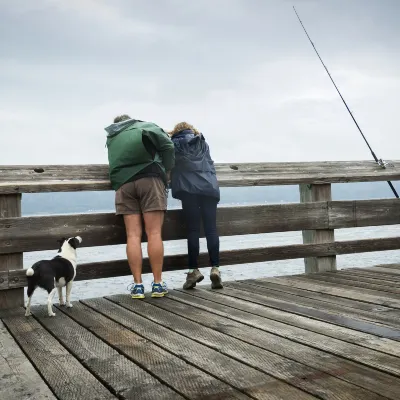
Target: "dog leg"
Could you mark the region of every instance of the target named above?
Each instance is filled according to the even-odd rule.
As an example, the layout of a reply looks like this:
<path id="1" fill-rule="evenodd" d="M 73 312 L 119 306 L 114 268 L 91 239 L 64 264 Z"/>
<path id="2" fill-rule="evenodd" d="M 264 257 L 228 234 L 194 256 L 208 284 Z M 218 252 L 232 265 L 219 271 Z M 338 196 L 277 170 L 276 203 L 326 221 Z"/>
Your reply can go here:
<path id="1" fill-rule="evenodd" d="M 29 298 L 28 296 L 28 300 L 27 302 L 25 316 L 27 317 L 32 315 L 30 311 L 31 305 L 31 298 L 33 296 L 30 296 Z"/>
<path id="2" fill-rule="evenodd" d="M 62 287 L 58 287 L 57 290 L 58 288 L 59 304 L 60 306 L 64 306 L 65 304 L 63 297 L 62 291 Z"/>
<path id="3" fill-rule="evenodd" d="M 73 306 L 70 302 L 70 295 L 72 288 L 73 281 L 71 281 L 66 284 L 66 307 L 68 308 L 72 308 Z"/>
<path id="4" fill-rule="evenodd" d="M 53 312 L 52 307 L 52 301 L 55 294 L 57 290 L 55 287 L 54 290 L 53 288 L 49 294 L 47 304 L 48 302 L 48 315 L 51 317 L 57 315 Z"/>

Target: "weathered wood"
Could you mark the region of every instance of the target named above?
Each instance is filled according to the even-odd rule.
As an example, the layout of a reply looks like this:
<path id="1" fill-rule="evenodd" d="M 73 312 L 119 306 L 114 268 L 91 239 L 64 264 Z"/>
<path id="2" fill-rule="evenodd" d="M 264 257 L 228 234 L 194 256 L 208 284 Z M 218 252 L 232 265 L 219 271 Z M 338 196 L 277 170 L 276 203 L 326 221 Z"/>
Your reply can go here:
<path id="1" fill-rule="evenodd" d="M 266 279 L 252 279 L 243 281 L 250 285 L 259 286 L 280 292 L 291 294 L 302 297 L 319 300 L 324 302 L 337 304 L 346 307 L 358 309 L 372 312 L 376 311 L 383 312 L 396 310 L 383 306 L 378 307 L 374 304 L 364 302 L 331 295 L 324 293 L 319 293 L 287 286 L 281 285 L 278 282 L 274 283 L 270 282 Z M 322 273 L 317 275 L 307 275 L 313 277 L 323 275 Z M 337 272 L 331 275 L 339 275 Z"/>
<path id="2" fill-rule="evenodd" d="M 327 282 L 334 284 L 338 284 L 347 286 L 351 287 L 368 289 L 372 290 L 376 290 L 383 293 L 388 292 L 388 293 L 400 295 L 400 286 L 395 287 L 386 285 L 384 283 L 376 284 L 359 280 L 350 280 L 343 276 L 332 276 L 332 274 L 326 274 L 328 275 L 318 276 L 318 281 L 322 281 Z M 306 276 L 311 280 L 315 280 L 315 276 Z"/>
<path id="3" fill-rule="evenodd" d="M 7 273 L 11 269 L 23 269 L 23 254 L 12 250 L 3 252 L 0 255 L 0 289 L 8 289 L 9 285 Z M 3 195 L 0 194 L 0 221 L 14 217 L 21 217 L 21 194 Z M 0 290 L 0 310 L 10 308 L 14 308 L 23 306 L 24 300 L 24 294 L 23 289 L 19 288 L 9 290 Z"/>
<path id="4" fill-rule="evenodd" d="M 4 318 L 3 321 L 25 353 L 32 363 L 43 377 L 58 399 L 66 400 L 79 399 L 95 399 L 99 400 L 108 399 L 117 399 L 84 367 L 49 333 L 33 318 L 26 318 L 21 309 L 21 315 Z"/>
<path id="5" fill-rule="evenodd" d="M 396 199 L 383 199 L 342 202 L 326 202 L 322 201 L 306 203 L 233 207 L 219 207 L 217 218 L 217 226 L 221 236 L 242 235 L 274 232 L 293 231 L 304 229 L 331 229 L 351 227 L 400 224 L 400 202 Z M 0 219 L 0 253 L 37 251 L 57 248 L 57 240 L 64 236 L 79 234 L 84 237 L 83 247 L 99 246 L 121 244 L 126 242 L 125 228 L 122 218 L 112 213 L 59 215 Z M 166 215 L 163 234 L 164 240 L 175 240 L 187 238 L 181 210 L 171 210 Z M 144 234 L 143 241 L 147 240 Z"/>
<path id="6" fill-rule="evenodd" d="M 60 341 L 63 346 L 71 353 L 93 374 L 116 395 L 123 399 L 142 400 L 176 399 L 183 400 L 183 397 L 179 395 L 164 385 L 150 374 L 146 372 L 133 362 L 129 360 L 63 313 L 58 313 L 56 318 L 48 318 L 47 306 L 33 307 L 31 310 L 40 323 Z M 68 315 L 72 314 L 68 311 Z"/>
<path id="7" fill-rule="evenodd" d="M 319 370 L 292 359 L 283 357 L 276 352 L 272 352 L 257 345 L 249 344 L 247 340 L 238 339 L 231 335 L 211 329 L 203 324 L 203 317 L 194 322 L 189 318 L 184 318 L 169 311 L 164 307 L 160 309 L 151 304 L 144 302 L 132 302 L 128 295 L 106 297 L 133 312 L 152 321 L 208 347 L 213 348 L 226 355 L 295 386 L 313 395 L 317 395 L 327 398 L 344 395 L 349 399 L 358 399 L 360 395 L 374 398 L 378 396 L 346 382 L 346 378 L 342 380 Z M 186 315 L 190 314 L 191 310 L 186 308 Z M 243 335 L 246 335 L 246 327 L 244 327 Z M 319 375 L 317 380 L 310 378 Z M 222 322 L 219 326 L 224 330 Z M 342 376 L 346 371 L 342 370 Z"/>
<path id="8" fill-rule="evenodd" d="M 217 314 L 279 336 L 287 338 L 297 343 L 304 344 L 339 356 L 348 359 L 393 375 L 400 376 L 400 369 L 399 358 L 389 354 L 386 354 L 339 340 L 319 334 L 288 324 L 281 323 L 264 317 L 264 311 L 268 311 L 268 305 L 258 301 L 253 301 L 253 296 L 239 290 L 233 289 L 230 291 L 218 291 L 217 293 L 204 290 L 196 290 L 183 292 L 197 299 L 192 302 L 198 307 L 205 309 L 205 307 Z M 397 354 L 399 354 L 398 342 L 395 341 Z M 289 312 L 289 316 L 295 320 L 295 314 Z M 208 301 L 204 307 L 204 299 Z M 171 296 L 176 295 L 175 290 Z M 335 328 L 341 329 L 339 327 L 332 325 Z M 316 324 L 320 323 L 316 320 Z"/>
<path id="9" fill-rule="evenodd" d="M 384 274 L 387 276 L 392 275 L 398 277 L 396 278 L 400 277 L 400 270 L 396 269 L 385 268 L 379 267 L 370 267 L 366 270 Z"/>
<path id="10" fill-rule="evenodd" d="M 174 291 L 169 294 L 168 298 L 175 299 L 202 309 L 212 312 L 217 315 L 226 316 L 233 315 L 238 318 L 234 320 L 253 326 L 252 322 L 254 318 L 262 325 L 266 323 L 271 323 L 267 320 L 277 321 L 276 327 L 283 327 L 301 340 L 307 331 L 330 337 L 395 356 L 400 357 L 400 346 L 398 342 L 340 326 L 317 320 L 311 318 L 264 306 L 234 297 L 227 297 L 218 292 L 211 292 L 202 290 L 188 291 Z M 318 342 L 324 336 L 317 336 L 316 341 Z M 280 329 L 274 333 L 282 336 Z M 310 345 L 307 341 L 303 343 Z M 275 326 L 273 321 L 271 326 Z"/>
<path id="11" fill-rule="evenodd" d="M 222 251 L 220 254 L 220 265 L 235 265 L 278 260 L 302 258 L 309 256 L 317 256 L 347 254 L 391 250 L 395 250 L 400 248 L 400 238 L 392 238 L 368 239 L 329 243 L 292 245 L 236 250 Z M 127 260 L 116 260 L 112 261 L 86 263 L 78 265 L 76 281 L 83 280 L 106 278 L 131 275 Z M 182 270 L 187 268 L 187 255 L 175 255 L 165 256 L 163 271 L 167 271 Z M 8 278 L 9 288 L 17 288 L 26 286 L 26 278 L 24 270 L 10 270 Z M 199 265 L 208 265 L 208 253 L 201 253 L 199 257 Z M 151 268 L 148 258 L 143 259 L 143 273 L 151 273 Z"/>
<path id="12" fill-rule="evenodd" d="M 248 399 L 248 397 L 210 375 L 184 361 L 177 356 L 166 351 L 132 331 L 81 303 L 74 303 L 74 307 L 71 312 L 63 307 L 60 310 L 100 338 L 126 357 L 136 363 L 186 398 L 197 400 L 200 394 L 207 398 L 216 400 L 220 398 L 224 400 L 235 399 Z"/>
<path id="13" fill-rule="evenodd" d="M 286 310 L 290 312 L 325 321 L 350 328 L 356 328 L 361 331 L 396 340 L 400 340 L 400 328 L 398 310 L 393 309 L 385 312 L 377 312 L 345 307 L 334 303 L 329 303 L 316 299 L 312 299 L 286 293 L 276 291 L 263 287 L 257 287 L 241 282 L 238 284 L 234 282 L 230 282 L 225 285 L 240 290 L 251 292 L 257 301 L 261 301 L 266 305 Z"/>
<path id="14" fill-rule="evenodd" d="M 370 161 L 351 161 L 345 162 L 338 162 L 257 163 L 237 164 L 216 164 L 217 175 L 221 186 L 231 187 L 240 186 L 286 185 L 307 183 L 308 184 L 317 184 L 347 182 L 368 182 L 373 181 L 400 180 L 400 161 L 390 161 L 394 166 L 383 169 L 374 162 Z M 89 190 L 110 190 L 107 165 L 41 165 L 36 166 L 0 166 L 0 193 L 24 193 Z"/>
<path id="15" fill-rule="evenodd" d="M 292 387 L 246 365 L 230 358 L 216 351 L 178 334 L 137 314 L 135 314 L 104 299 L 82 300 L 87 305 L 116 322 L 133 331 L 171 353 L 177 355 L 189 364 L 213 376 L 228 385 L 256 399 L 268 398 L 268 395 L 285 398 L 285 396 L 298 396 L 302 399 L 310 399 L 310 396 Z M 175 372 L 174 376 L 175 380 L 179 380 L 179 376 Z M 224 398 L 229 399 L 228 395 Z"/>
<path id="16" fill-rule="evenodd" d="M 349 280 L 358 280 L 371 283 L 380 284 L 390 287 L 400 287 L 400 279 L 396 279 L 392 276 L 383 275 L 379 273 L 365 271 L 349 270 L 341 270 L 341 276 L 345 277 Z"/>
<path id="17" fill-rule="evenodd" d="M 225 334 L 239 340 L 290 359 L 338 378 L 342 380 L 394 400 L 398 400 L 400 393 L 400 379 L 344 359 L 290 340 L 269 333 L 215 314 L 209 311 L 205 311 L 183 302 L 165 298 L 162 302 L 151 299 L 146 300 L 152 305 L 166 311 L 162 315 L 158 314 L 157 318 L 163 325 L 166 318 L 168 325 L 178 326 L 177 330 L 186 329 L 186 324 L 180 323 L 181 319 L 176 319 L 175 314 L 179 316 L 218 332 L 224 337 Z M 213 337 L 211 345 L 218 343 L 220 347 L 224 348 L 222 341 L 218 337 Z M 342 391 L 347 394 L 346 388 L 339 384 L 336 392 L 337 396 Z M 200 330 L 196 330 L 196 338 L 202 336 L 207 338 L 207 333 Z M 143 309 L 143 303 L 134 305 L 138 308 Z M 148 314 L 154 317 L 154 313 L 150 309 Z M 238 345 L 239 350 L 243 351 L 242 345 Z M 263 356 L 262 350 L 257 356 Z M 118 301 L 118 296 L 111 296 Z M 239 353 L 234 355 L 238 357 Z"/>
<path id="18" fill-rule="evenodd" d="M 0 221 L 0 252 L 49 250 L 57 248 L 57 240 L 64 236 L 81 235 L 85 241 L 81 244 L 85 247 L 121 244 L 126 242 L 126 237 L 123 219 L 112 213 L 100 213 L 98 214 L 84 214 L 14 218 L 7 219 Z M 303 227 L 310 228 L 317 226 L 327 226 L 328 222 L 327 208 L 325 203 L 315 204 L 295 204 L 230 207 L 222 207 L 218 208 L 217 223 L 218 230 L 221 236 L 256 234 L 270 232 L 299 230 Z M 187 238 L 184 220 L 181 210 L 171 210 L 166 213 L 163 234 L 163 239 L 167 241 Z M 143 241 L 148 240 L 144 234 Z"/>
<path id="19" fill-rule="evenodd" d="M 268 281 L 273 282 L 279 282 L 279 284 L 286 285 L 317 292 L 353 299 L 370 303 L 377 304 L 398 309 L 400 308 L 400 299 L 395 295 L 392 296 L 390 293 L 385 293 L 385 296 L 367 289 L 360 290 L 356 288 L 352 289 L 347 286 L 337 284 L 331 285 L 325 282 L 311 282 L 301 277 L 298 276 L 294 278 L 289 277 L 269 278 Z"/>
<path id="20" fill-rule="evenodd" d="M 332 199 L 331 192 L 331 184 L 319 185 L 302 184 L 299 186 L 300 190 L 300 201 L 304 203 L 322 201 L 329 201 Z M 333 271 L 337 269 L 336 264 L 336 256 L 324 256 L 322 257 L 309 257 L 304 259 L 305 267 L 306 274 L 327 271 Z M 315 230 L 303 230 L 302 234 L 303 236 L 303 243 L 307 244 L 312 243 L 320 243 L 333 242 L 335 241 L 334 234 L 334 230 L 328 229 L 317 229 Z"/>
<path id="21" fill-rule="evenodd" d="M 0 319 L 0 399 L 5 400 L 9 399 L 54 400 L 56 399 L 50 390 L 29 361 L 7 330 Z"/>

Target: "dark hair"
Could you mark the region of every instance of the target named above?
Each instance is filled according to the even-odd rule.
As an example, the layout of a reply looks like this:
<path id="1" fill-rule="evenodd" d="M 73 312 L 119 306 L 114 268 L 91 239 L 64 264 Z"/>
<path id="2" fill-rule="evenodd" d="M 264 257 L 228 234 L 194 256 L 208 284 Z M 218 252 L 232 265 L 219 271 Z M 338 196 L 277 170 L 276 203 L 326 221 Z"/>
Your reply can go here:
<path id="1" fill-rule="evenodd" d="M 113 122 L 116 123 L 117 123 L 127 120 L 132 119 L 127 114 L 123 114 L 125 115 L 122 115 L 115 117 Z"/>

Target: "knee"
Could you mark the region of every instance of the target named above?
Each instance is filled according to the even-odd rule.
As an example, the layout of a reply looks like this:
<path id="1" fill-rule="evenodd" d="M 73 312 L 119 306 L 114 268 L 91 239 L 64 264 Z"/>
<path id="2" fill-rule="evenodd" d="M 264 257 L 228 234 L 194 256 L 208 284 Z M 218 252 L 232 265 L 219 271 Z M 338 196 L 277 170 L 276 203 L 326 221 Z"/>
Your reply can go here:
<path id="1" fill-rule="evenodd" d="M 162 240 L 162 237 L 161 230 L 153 230 L 149 231 L 146 231 L 146 234 L 148 241 L 155 241 Z"/>

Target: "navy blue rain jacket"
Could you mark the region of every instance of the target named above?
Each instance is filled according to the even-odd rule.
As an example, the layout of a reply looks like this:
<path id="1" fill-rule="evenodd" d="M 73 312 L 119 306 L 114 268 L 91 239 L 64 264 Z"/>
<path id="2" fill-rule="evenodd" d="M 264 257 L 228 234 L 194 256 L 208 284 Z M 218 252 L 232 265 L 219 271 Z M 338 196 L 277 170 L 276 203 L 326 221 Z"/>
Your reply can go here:
<path id="1" fill-rule="evenodd" d="M 190 130 L 184 130 L 171 137 L 175 147 L 175 166 L 172 170 L 171 175 L 171 182 L 172 196 L 177 199 L 180 199 L 183 192 L 193 194 L 211 196 L 220 200 L 220 192 L 215 170 L 214 163 L 211 157 L 209 147 L 202 134 L 196 135 Z"/>

